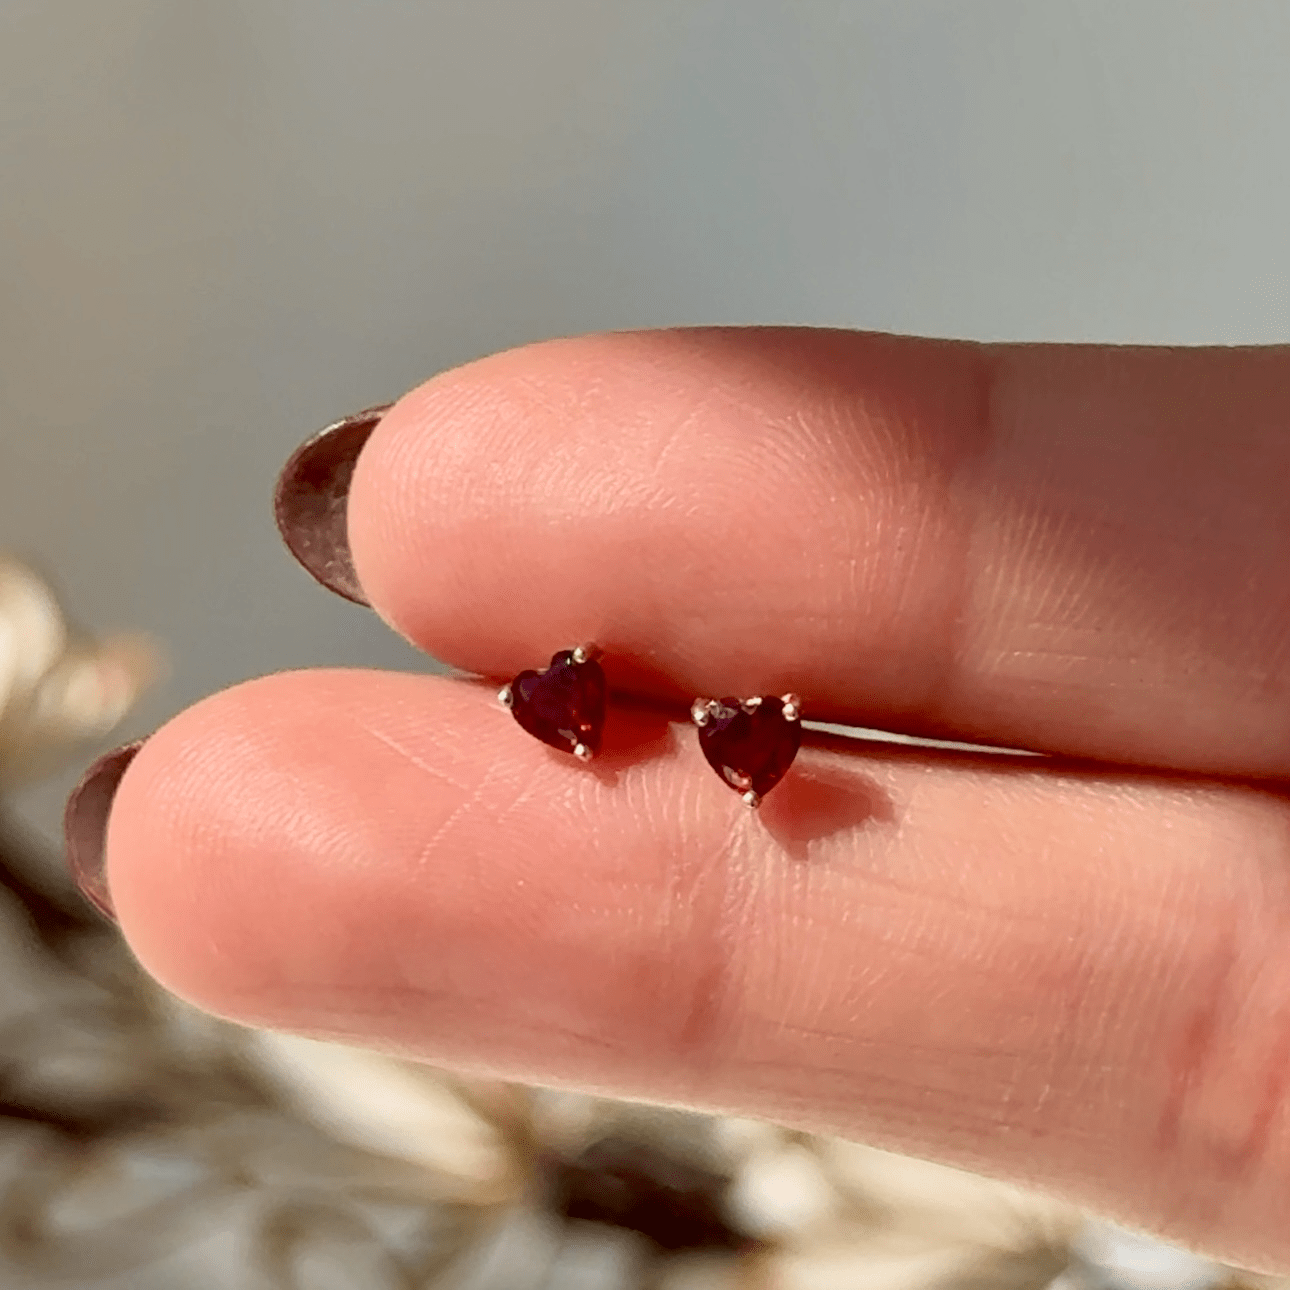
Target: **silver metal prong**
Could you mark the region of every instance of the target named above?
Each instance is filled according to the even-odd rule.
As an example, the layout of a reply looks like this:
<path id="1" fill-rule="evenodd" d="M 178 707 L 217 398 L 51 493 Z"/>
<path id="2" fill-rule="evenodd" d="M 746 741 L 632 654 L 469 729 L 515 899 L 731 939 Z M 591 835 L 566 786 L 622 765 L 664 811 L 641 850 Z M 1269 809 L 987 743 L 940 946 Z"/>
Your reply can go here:
<path id="1" fill-rule="evenodd" d="M 580 665 L 600 657 L 602 652 L 594 642 L 588 642 L 579 645 L 570 651 L 571 657 L 574 664 Z"/>
<path id="2" fill-rule="evenodd" d="M 749 790 L 741 795 L 741 800 L 751 809 L 755 809 L 760 805 L 761 799 L 758 794 L 751 790 Z"/>
<path id="3" fill-rule="evenodd" d="M 586 762 L 590 761 L 594 755 L 592 749 L 586 745 L 578 742 L 573 749 L 573 755 L 581 761 Z"/>
<path id="4" fill-rule="evenodd" d="M 512 686 L 507 683 L 498 693 L 498 700 L 502 706 L 508 709 L 512 709 L 514 699 Z"/>
<path id="5" fill-rule="evenodd" d="M 691 707 L 690 713 L 693 723 L 699 727 L 705 726 L 709 720 L 711 700 L 696 698 Z"/>
<path id="6" fill-rule="evenodd" d="M 801 701 L 799 696 L 793 693 L 789 693 L 781 696 L 783 718 L 788 721 L 796 721 L 800 719 L 801 713 Z"/>
<path id="7" fill-rule="evenodd" d="M 740 707 L 747 715 L 755 712 L 762 702 L 761 696 L 753 696 L 748 698 L 740 700 Z"/>

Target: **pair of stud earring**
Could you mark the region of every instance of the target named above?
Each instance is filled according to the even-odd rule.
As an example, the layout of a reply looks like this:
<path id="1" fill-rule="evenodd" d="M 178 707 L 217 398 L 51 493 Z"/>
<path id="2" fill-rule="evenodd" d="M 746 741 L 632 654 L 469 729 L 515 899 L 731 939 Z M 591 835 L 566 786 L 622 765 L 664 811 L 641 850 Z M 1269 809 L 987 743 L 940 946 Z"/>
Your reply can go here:
<path id="1" fill-rule="evenodd" d="M 695 700 L 690 711 L 704 756 L 722 780 L 750 807 L 757 808 L 763 796 L 780 781 L 794 760 L 801 743 L 801 702 L 795 694 Z M 546 669 L 523 671 L 499 691 L 499 699 L 523 729 L 541 741 L 587 762 L 599 751 L 606 710 L 607 686 L 598 648 L 589 644 L 556 653 Z"/>

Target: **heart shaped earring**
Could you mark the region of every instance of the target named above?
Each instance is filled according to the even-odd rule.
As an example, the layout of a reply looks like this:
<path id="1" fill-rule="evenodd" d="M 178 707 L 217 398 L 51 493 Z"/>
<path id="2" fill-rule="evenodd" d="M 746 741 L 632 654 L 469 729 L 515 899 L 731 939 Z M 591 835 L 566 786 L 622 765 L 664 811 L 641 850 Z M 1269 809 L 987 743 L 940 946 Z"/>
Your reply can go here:
<path id="1" fill-rule="evenodd" d="M 740 794 L 745 804 L 756 809 L 764 795 L 780 781 L 794 760 L 801 743 L 801 702 L 795 693 L 778 697 L 762 696 L 746 698 L 696 699 L 691 708 L 691 718 L 698 729 L 700 746 L 708 762 L 729 787 Z"/>
<path id="2" fill-rule="evenodd" d="M 499 692 L 499 700 L 527 732 L 548 745 L 588 762 L 599 749 L 605 717 L 606 699 L 605 675 L 598 661 L 600 652 L 594 644 L 585 644 L 570 650 L 556 652 L 546 670 L 524 670 Z"/>

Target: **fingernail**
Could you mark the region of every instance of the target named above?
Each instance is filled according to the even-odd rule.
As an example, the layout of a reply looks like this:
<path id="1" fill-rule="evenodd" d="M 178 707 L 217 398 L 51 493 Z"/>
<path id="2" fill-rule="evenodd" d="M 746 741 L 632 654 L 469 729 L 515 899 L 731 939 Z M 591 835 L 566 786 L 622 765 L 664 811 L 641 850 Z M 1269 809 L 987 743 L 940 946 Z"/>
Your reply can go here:
<path id="1" fill-rule="evenodd" d="M 292 455 L 279 477 L 275 492 L 275 515 L 282 538 L 299 563 L 324 587 L 351 601 L 364 606 L 368 604 L 356 577 L 349 548 L 346 517 L 347 499 L 356 460 L 367 440 L 391 404 L 386 404 L 359 412 L 336 422 L 315 434 Z"/>
<path id="2" fill-rule="evenodd" d="M 121 778 L 143 744 L 142 739 L 108 753 L 93 763 L 68 799 L 64 817 L 64 829 L 67 863 L 73 878 L 83 894 L 102 914 L 116 921 L 105 875 L 105 849 L 107 825 L 112 802 Z"/>

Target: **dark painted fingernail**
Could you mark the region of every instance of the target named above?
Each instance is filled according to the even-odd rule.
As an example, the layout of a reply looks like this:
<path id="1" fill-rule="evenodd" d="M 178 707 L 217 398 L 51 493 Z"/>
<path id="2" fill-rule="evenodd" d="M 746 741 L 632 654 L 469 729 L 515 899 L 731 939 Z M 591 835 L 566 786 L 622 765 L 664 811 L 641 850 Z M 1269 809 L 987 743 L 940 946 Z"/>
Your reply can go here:
<path id="1" fill-rule="evenodd" d="M 115 793 L 122 777 L 144 742 L 140 740 L 113 750 L 93 763 L 68 799 L 64 817 L 64 830 L 67 862 L 73 878 L 84 896 L 104 915 L 115 920 L 105 873 L 105 847 L 108 818 Z"/>
<path id="2" fill-rule="evenodd" d="M 358 605 L 368 605 L 355 573 L 349 547 L 346 518 L 347 499 L 357 456 L 390 405 L 386 404 L 359 412 L 336 422 L 311 437 L 292 456 L 279 476 L 275 492 L 275 515 L 282 538 L 299 563 L 323 586 Z"/>

